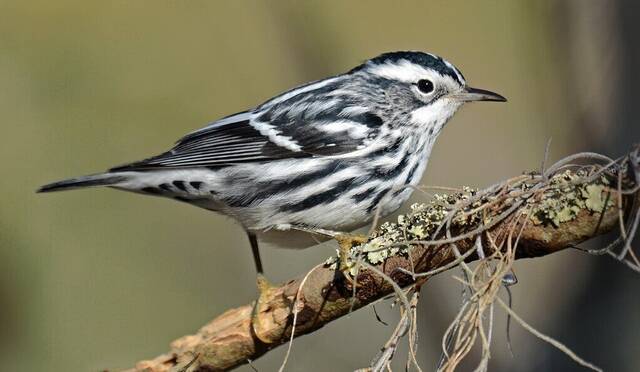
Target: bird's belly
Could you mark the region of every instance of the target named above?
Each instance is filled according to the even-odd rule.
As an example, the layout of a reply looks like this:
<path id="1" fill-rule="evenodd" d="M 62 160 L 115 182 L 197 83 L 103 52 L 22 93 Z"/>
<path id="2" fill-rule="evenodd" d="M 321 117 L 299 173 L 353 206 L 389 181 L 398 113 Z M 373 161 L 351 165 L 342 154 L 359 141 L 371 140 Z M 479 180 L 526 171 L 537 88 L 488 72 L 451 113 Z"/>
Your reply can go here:
<path id="1" fill-rule="evenodd" d="M 236 218 L 245 227 L 256 231 L 267 230 L 277 225 L 298 225 L 340 231 L 349 231 L 369 223 L 377 214 L 384 216 L 396 211 L 409 197 L 414 189 L 404 186 L 417 183 L 424 169 L 423 159 L 413 158 L 402 163 L 397 170 L 392 168 L 383 168 L 387 173 L 380 174 L 365 161 L 356 162 L 332 161 L 321 163 L 317 161 L 296 160 L 295 166 L 288 168 L 290 173 L 274 177 L 268 166 L 264 166 L 263 172 L 252 170 L 246 171 L 254 176 L 252 182 L 221 190 L 216 196 L 224 206 L 222 212 Z M 280 172 L 287 168 L 285 162 L 279 162 L 274 172 Z M 236 180 L 241 177 L 236 173 L 228 176 Z"/>
<path id="2" fill-rule="evenodd" d="M 253 206 L 250 210 L 235 210 L 230 212 L 240 220 L 247 219 L 245 226 L 255 230 L 262 230 L 269 229 L 274 226 L 290 225 L 324 229 L 344 232 L 352 230 L 365 224 L 371 220 L 372 215 L 365 205 L 355 205 L 347 195 L 337 197 L 329 203 L 324 203 L 304 208 L 302 203 L 292 203 L 288 200 L 266 205 Z"/>
<path id="3" fill-rule="evenodd" d="M 400 155 L 396 165 L 364 159 L 353 160 L 319 159 L 301 159 L 283 160 L 260 164 L 248 164 L 215 169 L 193 169 L 186 171 L 165 171 L 131 177 L 132 181 L 121 188 L 175 199 L 227 215 L 235 219 L 245 228 L 257 232 L 268 231 L 279 225 L 288 225 L 348 232 L 365 225 L 377 215 L 385 216 L 397 210 L 410 196 L 412 189 L 401 186 L 414 183 L 420 178 L 424 165 L 419 163 L 420 159 Z"/>
<path id="4" fill-rule="evenodd" d="M 296 203 L 287 198 L 283 200 L 272 200 L 268 203 L 262 203 L 245 208 L 236 208 L 228 210 L 227 213 L 235 217 L 246 227 L 255 231 L 269 230 L 276 226 L 282 226 L 286 225 L 313 228 L 318 228 L 341 232 L 349 232 L 361 227 L 372 221 L 376 215 L 384 217 L 396 211 L 411 195 L 412 189 L 408 188 L 399 190 L 392 188 L 374 192 L 360 203 L 358 198 L 354 199 L 353 195 L 359 195 L 352 192 L 346 192 L 337 196 L 329 202 L 321 203 L 311 206 L 305 204 L 304 200 Z M 379 195 L 385 192 L 386 198 Z"/>

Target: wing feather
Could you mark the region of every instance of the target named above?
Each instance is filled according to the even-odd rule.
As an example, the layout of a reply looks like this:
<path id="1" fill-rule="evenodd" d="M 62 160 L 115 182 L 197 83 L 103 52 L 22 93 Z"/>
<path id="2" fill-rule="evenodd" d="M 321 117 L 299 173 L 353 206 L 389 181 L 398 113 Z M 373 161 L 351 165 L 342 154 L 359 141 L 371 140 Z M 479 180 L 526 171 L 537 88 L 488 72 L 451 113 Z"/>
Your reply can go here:
<path id="1" fill-rule="evenodd" d="M 156 156 L 140 161 L 113 168 L 112 171 L 143 170 L 152 168 L 201 167 L 217 167 L 246 162 L 261 162 L 287 158 L 341 155 L 363 147 L 369 141 L 377 136 L 382 120 L 363 103 L 354 109 L 354 97 L 349 95 L 342 78 L 336 77 L 303 86 L 276 97 L 253 110 L 238 113 L 221 119 L 205 127 L 188 134 L 179 140 L 171 150 Z M 323 93 L 339 89 L 343 94 L 329 96 Z"/>

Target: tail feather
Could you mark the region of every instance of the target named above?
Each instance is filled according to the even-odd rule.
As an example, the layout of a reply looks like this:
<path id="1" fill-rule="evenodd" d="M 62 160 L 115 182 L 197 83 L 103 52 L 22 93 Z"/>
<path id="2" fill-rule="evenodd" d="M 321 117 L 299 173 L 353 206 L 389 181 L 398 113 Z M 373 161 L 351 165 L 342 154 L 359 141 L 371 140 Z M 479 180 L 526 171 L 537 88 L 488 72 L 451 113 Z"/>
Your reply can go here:
<path id="1" fill-rule="evenodd" d="M 100 173 L 102 174 L 97 174 L 68 179 L 44 185 L 37 190 L 38 193 L 58 191 L 68 190 L 87 187 L 102 186 L 110 186 L 124 181 L 128 178 L 122 175 L 109 173 Z"/>

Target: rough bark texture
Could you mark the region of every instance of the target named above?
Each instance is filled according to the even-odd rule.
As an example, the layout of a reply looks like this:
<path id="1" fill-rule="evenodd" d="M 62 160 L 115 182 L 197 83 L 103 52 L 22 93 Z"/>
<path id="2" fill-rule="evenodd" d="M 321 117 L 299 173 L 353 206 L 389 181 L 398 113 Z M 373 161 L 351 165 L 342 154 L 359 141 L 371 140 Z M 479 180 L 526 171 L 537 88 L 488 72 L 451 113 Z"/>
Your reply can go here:
<path id="1" fill-rule="evenodd" d="M 257 316 L 265 333 L 261 338 L 272 340 L 269 344 L 260 341 L 251 327 L 253 304 L 228 310 L 200 329 L 196 334 L 182 337 L 171 344 L 171 351 L 152 360 L 140 361 L 132 371 L 148 372 L 179 371 L 188 366 L 188 371 L 207 371 L 228 370 L 253 360 L 275 347 L 289 340 L 293 316 L 292 306 L 303 277 L 286 282 L 270 290 Z M 297 323 L 295 337 L 311 332 L 348 313 L 352 304 L 352 283 L 340 271 L 319 265 L 308 276 L 299 294 Z M 580 212 L 576 218 L 557 227 L 550 224 L 525 224 L 518 247 L 518 258 L 538 257 L 559 251 L 611 230 L 618 225 L 618 209 L 611 205 L 603 215 L 585 210 Z M 425 272 L 441 267 L 456 259 L 452 250 L 439 247 L 416 246 L 412 251 L 412 257 L 394 256 L 375 266 L 402 286 L 412 285 L 412 277 L 397 270 L 397 268 L 411 269 L 413 261 L 415 272 Z M 358 287 L 354 301 L 354 310 L 366 305 L 394 292 L 390 284 L 369 270 L 362 270 L 358 277 Z M 511 217 L 491 229 L 492 236 L 504 236 L 507 226 L 513 226 Z M 473 247 L 472 240 L 465 240 L 456 245 L 462 254 Z M 475 259 L 475 253 L 468 260 Z"/>

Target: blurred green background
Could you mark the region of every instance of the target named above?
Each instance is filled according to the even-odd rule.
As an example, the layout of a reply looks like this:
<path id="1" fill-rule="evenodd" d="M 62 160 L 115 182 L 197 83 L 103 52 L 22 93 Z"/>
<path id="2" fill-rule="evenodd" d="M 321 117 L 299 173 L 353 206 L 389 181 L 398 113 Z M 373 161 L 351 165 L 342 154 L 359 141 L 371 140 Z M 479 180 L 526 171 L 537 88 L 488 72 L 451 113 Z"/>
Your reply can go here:
<path id="1" fill-rule="evenodd" d="M 75 2 L 0 1 L 0 114 L 2 131 L 0 201 L 0 367 L 7 371 L 92 371 L 123 368 L 166 351 L 171 340 L 194 331 L 225 309 L 252 301 L 255 295 L 253 264 L 244 234 L 231 220 L 184 204 L 105 189 L 43 195 L 33 193 L 39 184 L 96 171 L 163 151 L 182 135 L 220 117 L 251 107 L 294 85 L 341 72 L 380 52 L 409 49 L 431 51 L 458 65 L 471 85 L 498 91 L 509 98 L 509 104 L 468 104 L 453 118 L 436 145 L 423 184 L 479 187 L 540 166 L 546 141 L 552 137 L 551 160 L 579 150 L 597 150 L 620 156 L 631 142 L 639 140 L 636 97 L 638 56 L 636 4 L 627 1 L 493 1 L 305 1 L 188 1 L 142 1 Z M 635 371 L 640 369 L 638 277 L 607 258 L 568 252 L 518 263 L 513 306 L 528 322 L 572 347 L 579 355 L 608 370 Z M 376 307 L 391 327 L 377 323 L 371 309 L 364 309 L 295 342 L 288 371 L 350 370 L 366 366 L 392 331 L 397 314 L 386 301 Z M 425 370 L 433 370 L 439 357 L 440 338 L 460 302 L 460 287 L 449 272 L 427 284 L 420 308 L 419 360 Z M 497 371 L 580 370 L 567 357 L 513 325 L 513 359 L 505 346 L 504 316 L 499 315 L 490 368 Z M 267 273 L 275 281 L 298 275 L 334 252 L 330 243 L 305 251 L 271 250 L 263 252 Z M 285 351 L 282 347 L 253 363 L 261 371 L 277 370 Z M 402 370 L 403 355 L 396 356 Z"/>

